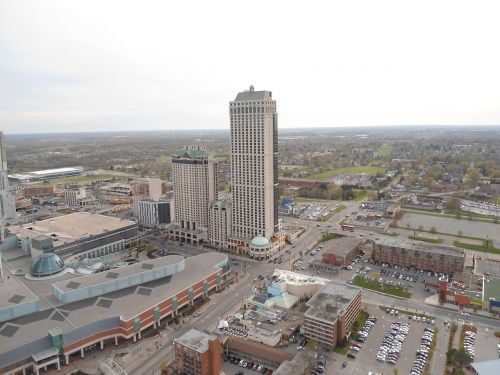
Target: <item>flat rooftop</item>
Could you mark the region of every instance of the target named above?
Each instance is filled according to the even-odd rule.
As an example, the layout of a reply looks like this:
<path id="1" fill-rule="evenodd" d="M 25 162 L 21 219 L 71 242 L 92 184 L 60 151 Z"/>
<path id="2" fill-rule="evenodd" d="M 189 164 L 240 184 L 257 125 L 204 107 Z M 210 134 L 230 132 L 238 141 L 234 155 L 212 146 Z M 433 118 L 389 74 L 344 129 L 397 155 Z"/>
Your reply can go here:
<path id="1" fill-rule="evenodd" d="M 323 246 L 325 249 L 323 254 L 332 254 L 344 256 L 358 246 L 362 244 L 362 240 L 356 237 L 350 236 L 341 237 L 330 240 L 324 243 Z"/>
<path id="2" fill-rule="evenodd" d="M 79 240 L 86 237 L 93 236 L 120 229 L 137 224 L 135 222 L 118 218 L 85 212 L 79 212 L 35 222 L 7 227 L 8 232 L 22 238 L 31 238 L 43 235 L 52 238 L 56 247 Z"/>
<path id="3" fill-rule="evenodd" d="M 347 308 L 353 299 L 360 293 L 361 289 L 355 287 L 333 283 L 329 283 L 321 288 L 307 303 L 306 305 L 311 307 L 306 311 L 305 316 L 314 318 L 329 322 L 333 322 L 347 310 Z"/>
<path id="4" fill-rule="evenodd" d="M 217 339 L 215 336 L 204 333 L 199 331 L 195 329 L 191 329 L 183 335 L 179 337 L 174 339 L 174 342 L 186 347 L 199 353 L 203 353 L 207 351 L 209 347 L 209 341 L 213 341 Z"/>
<path id="5" fill-rule="evenodd" d="M 54 169 L 40 170 L 24 173 L 10 175 L 7 177 L 22 179 L 26 179 L 36 177 L 41 177 L 61 174 L 70 173 L 79 173 L 83 171 L 83 168 L 69 167 L 59 168 Z"/>
<path id="6" fill-rule="evenodd" d="M 492 277 L 484 277 L 483 282 L 483 299 L 484 301 L 488 301 L 492 298 L 493 298 L 498 301 L 500 301 L 500 278 Z"/>
<path id="7" fill-rule="evenodd" d="M 438 245 L 424 242 L 420 241 L 416 241 L 402 240 L 395 237 L 386 236 L 388 237 L 381 237 L 375 241 L 375 244 L 379 245 L 395 247 L 404 248 L 409 250 L 436 253 L 455 256 L 460 257 L 465 257 L 465 253 L 464 249 L 452 246 Z"/>
<path id="8" fill-rule="evenodd" d="M 103 272 L 96 273 L 89 275 L 80 276 L 69 280 L 59 281 L 52 284 L 64 292 L 82 290 L 88 287 L 106 282 L 112 280 L 117 280 L 126 278 L 143 272 L 157 269 L 172 265 L 179 264 L 179 271 L 183 269 L 182 265 L 184 262 L 184 257 L 179 255 L 169 255 L 169 256 L 157 258 L 153 260 L 141 262 Z"/>
<path id="9" fill-rule="evenodd" d="M 71 332 L 78 328 L 109 318 L 120 318 L 125 321 L 129 321 L 146 310 L 173 296 L 192 285 L 205 279 L 221 268 L 220 264 L 228 260 L 227 255 L 219 253 L 208 253 L 186 258 L 184 270 L 178 272 L 171 276 L 159 279 L 72 303 L 62 304 L 48 291 L 41 302 L 48 302 L 43 310 L 4 322 L 0 322 L 0 355 L 5 352 L 42 337 L 46 337 L 49 330 L 58 327 L 65 333 Z M 2 333 L 7 326 L 9 336 L 4 337 Z M 66 284 L 71 279 L 66 279 Z"/>
<path id="10" fill-rule="evenodd" d="M 39 299 L 21 282 L 19 280 L 16 276 L 12 275 L 10 271 L 4 266 L 4 279 L 2 282 L 0 279 L 0 310 L 17 305 L 23 303 L 35 301 Z M 1 324 L 1 318 L 0 320 L 0 326 Z"/>
<path id="11" fill-rule="evenodd" d="M 331 281 L 325 278 L 318 277 L 300 273 L 286 270 L 275 269 L 273 276 L 277 282 L 285 282 L 286 284 L 303 285 L 314 284 L 325 285 Z"/>
<path id="12" fill-rule="evenodd" d="M 500 262 L 495 260 L 483 259 L 480 258 L 475 260 L 474 270 L 474 274 L 477 275 L 483 275 L 495 277 L 500 277 Z"/>

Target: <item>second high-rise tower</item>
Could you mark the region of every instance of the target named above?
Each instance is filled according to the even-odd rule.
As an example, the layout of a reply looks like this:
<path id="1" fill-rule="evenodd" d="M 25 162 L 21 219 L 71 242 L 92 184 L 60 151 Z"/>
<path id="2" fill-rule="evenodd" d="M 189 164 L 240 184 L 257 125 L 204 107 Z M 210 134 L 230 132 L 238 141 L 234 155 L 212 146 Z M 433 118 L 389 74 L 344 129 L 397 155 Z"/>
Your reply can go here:
<path id="1" fill-rule="evenodd" d="M 251 85 L 250 90 L 238 93 L 234 101 L 230 102 L 231 160 L 231 178 L 233 207 L 232 224 L 232 241 L 234 245 L 241 240 L 240 244 L 244 246 L 251 239 L 259 235 L 270 241 L 279 228 L 278 211 L 278 177 L 277 173 L 278 165 L 278 117 L 276 109 L 276 102 L 272 97 L 272 91 L 255 91 Z"/>

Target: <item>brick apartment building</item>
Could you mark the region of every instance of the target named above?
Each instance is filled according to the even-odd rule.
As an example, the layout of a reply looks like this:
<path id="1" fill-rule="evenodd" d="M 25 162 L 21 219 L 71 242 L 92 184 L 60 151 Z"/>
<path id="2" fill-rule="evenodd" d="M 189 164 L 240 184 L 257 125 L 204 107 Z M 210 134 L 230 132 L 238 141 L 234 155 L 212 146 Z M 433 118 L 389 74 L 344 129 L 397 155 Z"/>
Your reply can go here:
<path id="1" fill-rule="evenodd" d="M 174 339 L 173 351 L 174 357 L 174 367 L 176 372 L 188 375 L 219 375 L 221 371 L 222 346 L 217 337 L 192 329 L 178 338 Z"/>
<path id="2" fill-rule="evenodd" d="M 329 283 L 322 287 L 307 303 L 309 307 L 305 314 L 305 320 L 304 325 L 306 337 L 316 340 L 319 345 L 327 349 L 332 350 L 346 337 L 349 332 L 352 323 L 356 318 L 361 308 L 361 290 L 355 287 L 332 283 Z"/>
<path id="3" fill-rule="evenodd" d="M 24 196 L 28 198 L 34 196 L 52 196 L 56 195 L 56 186 L 54 185 L 46 185 L 44 186 L 29 186 L 24 188 L 23 192 Z"/>
<path id="4" fill-rule="evenodd" d="M 425 243 L 418 241 L 404 241 L 394 238 L 381 238 L 373 243 L 372 257 L 374 261 L 381 263 L 387 263 L 395 265 L 442 273 L 463 272 L 465 263 L 465 250 L 452 246 L 445 246 Z"/>

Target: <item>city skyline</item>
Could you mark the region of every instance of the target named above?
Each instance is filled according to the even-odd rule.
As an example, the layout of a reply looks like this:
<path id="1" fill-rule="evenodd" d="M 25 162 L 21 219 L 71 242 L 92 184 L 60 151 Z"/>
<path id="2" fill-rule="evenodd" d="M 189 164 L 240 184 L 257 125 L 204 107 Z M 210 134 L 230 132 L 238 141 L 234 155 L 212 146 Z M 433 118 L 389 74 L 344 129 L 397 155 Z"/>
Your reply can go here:
<path id="1" fill-rule="evenodd" d="M 193 1 L 173 5 L 154 2 L 148 7 L 135 7 L 133 3 L 61 2 L 12 2 L 0 1 L 0 120 L 6 133 L 62 132 L 192 129 L 227 129 L 227 101 L 236 87 L 271 87 L 280 98 L 281 128 L 395 125 L 495 125 L 500 123 L 500 112 L 495 88 L 500 82 L 496 67 L 500 62 L 500 54 L 494 47 L 500 27 L 495 19 L 499 5 L 494 2 L 484 2 L 473 7 L 461 1 L 420 2 L 417 8 L 396 1 L 368 2 L 353 4 L 323 2 L 309 8 L 293 2 L 265 4 L 257 2 L 251 7 L 225 2 L 214 5 Z M 247 46 L 257 44 L 257 54 L 248 54 Z M 196 102 L 196 111 L 192 110 L 191 102 Z"/>

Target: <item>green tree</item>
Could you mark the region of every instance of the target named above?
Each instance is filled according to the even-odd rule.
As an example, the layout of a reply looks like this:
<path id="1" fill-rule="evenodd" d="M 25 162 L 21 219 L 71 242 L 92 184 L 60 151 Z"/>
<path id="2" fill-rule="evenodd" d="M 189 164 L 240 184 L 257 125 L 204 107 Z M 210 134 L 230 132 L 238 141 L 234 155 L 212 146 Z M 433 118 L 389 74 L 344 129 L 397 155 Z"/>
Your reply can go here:
<path id="1" fill-rule="evenodd" d="M 471 363 L 472 359 L 468 353 L 466 352 L 464 348 L 459 348 L 454 354 L 454 361 L 455 365 L 461 367 Z"/>
<path id="2" fill-rule="evenodd" d="M 430 228 L 430 232 L 435 234 L 436 232 L 437 234 L 436 226 L 435 228 L 434 226 Z"/>
<path id="3" fill-rule="evenodd" d="M 460 199 L 459 199 L 456 197 L 447 197 L 445 201 L 444 206 L 446 209 L 455 210 L 461 209 L 460 208 Z"/>
<path id="4" fill-rule="evenodd" d="M 473 167 L 470 167 L 467 171 L 467 172 L 464 179 L 464 185 L 467 187 L 471 188 L 477 186 L 481 178 L 481 174 L 480 174 L 479 170 Z"/>

